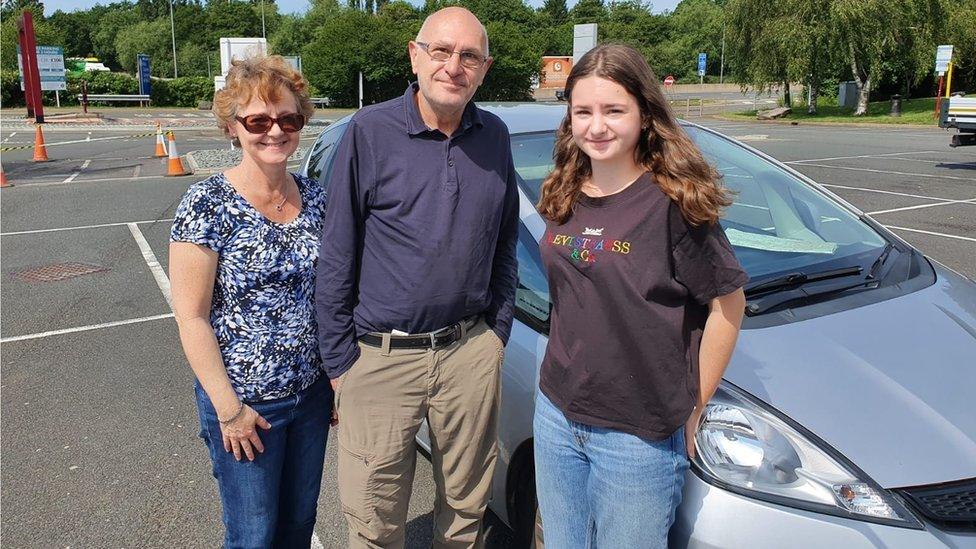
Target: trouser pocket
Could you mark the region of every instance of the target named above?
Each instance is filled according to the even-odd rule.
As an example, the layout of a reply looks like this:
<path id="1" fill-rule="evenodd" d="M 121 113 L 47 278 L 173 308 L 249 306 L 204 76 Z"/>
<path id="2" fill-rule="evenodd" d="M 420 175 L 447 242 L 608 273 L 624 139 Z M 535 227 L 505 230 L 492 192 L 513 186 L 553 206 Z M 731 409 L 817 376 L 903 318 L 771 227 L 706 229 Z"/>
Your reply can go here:
<path id="1" fill-rule="evenodd" d="M 340 442 L 338 456 L 338 465 L 339 493 L 341 505 L 344 513 L 348 516 L 366 525 L 371 524 L 375 515 L 373 496 L 374 488 L 373 484 L 374 460 L 367 454 L 352 450 Z"/>

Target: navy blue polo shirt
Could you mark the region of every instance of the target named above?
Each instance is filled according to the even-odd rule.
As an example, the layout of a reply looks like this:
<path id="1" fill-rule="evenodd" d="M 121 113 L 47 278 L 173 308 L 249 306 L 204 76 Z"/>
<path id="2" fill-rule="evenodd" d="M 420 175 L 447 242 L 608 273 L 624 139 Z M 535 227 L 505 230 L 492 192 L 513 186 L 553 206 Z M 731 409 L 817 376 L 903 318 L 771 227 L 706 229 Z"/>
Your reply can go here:
<path id="1" fill-rule="evenodd" d="M 417 84 L 412 84 L 400 98 L 360 109 L 352 118 L 338 147 L 329 186 L 315 289 L 315 305 L 321 356 L 330 378 L 338 377 L 351 367 L 359 355 L 357 339 L 369 332 L 424 333 L 444 327 L 479 313 L 503 342 L 507 342 L 512 322 L 517 275 L 516 246 L 518 223 L 518 193 L 508 130 L 498 117 L 468 103 L 459 127 L 451 137 L 425 126 L 416 103 Z"/>

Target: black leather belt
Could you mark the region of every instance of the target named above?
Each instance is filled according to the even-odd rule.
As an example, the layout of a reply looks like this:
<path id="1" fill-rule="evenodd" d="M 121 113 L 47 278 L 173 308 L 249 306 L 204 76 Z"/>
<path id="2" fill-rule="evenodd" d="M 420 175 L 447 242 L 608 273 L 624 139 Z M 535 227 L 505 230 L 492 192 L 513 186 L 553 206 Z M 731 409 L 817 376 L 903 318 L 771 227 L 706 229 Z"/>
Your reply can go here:
<path id="1" fill-rule="evenodd" d="M 390 349 L 436 349 L 445 347 L 454 343 L 462 338 L 464 333 L 472 329 L 479 319 L 479 315 L 474 315 L 459 322 L 429 333 L 405 335 L 390 335 Z M 360 341 L 370 346 L 381 347 L 384 334 L 376 332 L 370 332 L 361 337 Z"/>

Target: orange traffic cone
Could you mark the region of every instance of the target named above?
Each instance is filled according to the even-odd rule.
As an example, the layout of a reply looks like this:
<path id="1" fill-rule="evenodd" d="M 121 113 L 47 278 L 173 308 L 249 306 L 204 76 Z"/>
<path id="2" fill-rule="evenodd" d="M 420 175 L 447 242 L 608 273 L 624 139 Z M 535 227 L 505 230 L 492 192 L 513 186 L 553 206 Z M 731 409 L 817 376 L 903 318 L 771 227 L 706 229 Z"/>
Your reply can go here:
<path id="1" fill-rule="evenodd" d="M 167 156 L 167 152 L 165 147 L 163 134 L 161 130 L 161 125 L 157 120 L 156 125 L 156 138 L 154 158 L 155 157 L 159 158 Z"/>
<path id="2" fill-rule="evenodd" d="M 175 137 L 172 131 L 167 131 L 168 141 L 168 169 L 167 176 L 181 176 L 187 174 L 181 159 L 178 154 L 175 142 Z"/>
<path id="3" fill-rule="evenodd" d="M 36 128 L 33 161 L 38 162 L 49 161 L 47 154 L 41 127 L 39 124 Z"/>
<path id="4" fill-rule="evenodd" d="M 0 164 L 0 188 L 10 187 L 14 184 L 9 183 L 3 169 L 2 164 Z"/>

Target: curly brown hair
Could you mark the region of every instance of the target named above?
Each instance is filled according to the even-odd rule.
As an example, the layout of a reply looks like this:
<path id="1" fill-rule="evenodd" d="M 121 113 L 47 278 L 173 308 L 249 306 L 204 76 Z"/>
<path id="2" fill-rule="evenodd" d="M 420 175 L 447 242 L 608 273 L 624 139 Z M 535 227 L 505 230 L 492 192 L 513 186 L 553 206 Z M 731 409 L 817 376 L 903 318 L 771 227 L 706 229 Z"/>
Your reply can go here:
<path id="1" fill-rule="evenodd" d="M 232 60 L 232 67 L 226 76 L 225 87 L 215 93 L 212 109 L 220 129 L 228 136 L 228 127 L 234 123 L 238 108 L 247 105 L 255 94 L 268 104 L 280 101 L 285 91 L 291 92 L 294 96 L 300 113 L 308 120 L 314 112 L 314 106 L 310 99 L 309 85 L 306 79 L 279 55 L 271 56 L 258 56 Z"/>
<path id="2" fill-rule="evenodd" d="M 603 44 L 587 52 L 572 69 L 566 83 L 565 92 L 569 102 L 566 115 L 558 128 L 554 154 L 555 167 L 543 183 L 538 209 L 546 219 L 562 224 L 572 215 L 573 207 L 580 197 L 582 183 L 593 174 L 590 159 L 575 143 L 572 133 L 571 111 L 573 86 L 582 78 L 596 76 L 616 82 L 635 98 L 640 108 L 642 123 L 641 135 L 635 150 L 636 162 L 652 173 L 656 183 L 667 196 L 677 204 L 684 218 L 692 225 L 713 224 L 719 220 L 722 209 L 732 203 L 728 190 L 720 183 L 721 176 L 705 159 L 674 117 L 657 78 L 642 55 L 628 45 Z"/>

